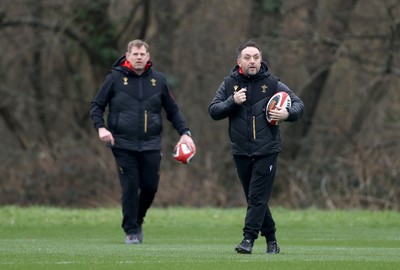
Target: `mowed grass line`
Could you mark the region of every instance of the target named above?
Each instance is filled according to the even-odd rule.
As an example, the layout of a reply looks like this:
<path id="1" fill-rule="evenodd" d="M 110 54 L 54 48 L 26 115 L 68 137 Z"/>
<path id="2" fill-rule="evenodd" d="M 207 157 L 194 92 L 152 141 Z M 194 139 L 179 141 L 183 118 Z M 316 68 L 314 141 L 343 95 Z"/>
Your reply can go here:
<path id="1" fill-rule="evenodd" d="M 124 236 L 120 227 L 121 213 L 120 208 L 82 210 L 39 207 L 18 208 L 13 206 L 0 208 L 0 269 L 188 269 L 230 269 L 364 269 L 398 269 L 400 264 L 400 213 L 390 211 L 380 212 L 360 210 L 344 211 L 323 211 L 312 209 L 297 211 L 280 208 L 272 208 L 278 227 L 277 234 L 282 253 L 277 255 L 265 255 L 265 240 L 261 238 L 257 240 L 252 255 L 235 254 L 233 247 L 242 240 L 241 232 L 245 208 L 226 209 L 208 208 L 150 208 L 144 227 L 145 235 L 144 244 L 127 246 L 123 241 Z"/>

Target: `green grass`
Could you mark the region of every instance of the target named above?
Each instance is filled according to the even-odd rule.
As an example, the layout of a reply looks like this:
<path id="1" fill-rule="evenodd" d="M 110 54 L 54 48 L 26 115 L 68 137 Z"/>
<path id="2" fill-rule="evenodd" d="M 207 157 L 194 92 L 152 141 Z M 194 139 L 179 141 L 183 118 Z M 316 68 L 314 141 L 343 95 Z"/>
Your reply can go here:
<path id="1" fill-rule="evenodd" d="M 144 226 L 145 240 L 141 245 L 126 245 L 120 224 L 121 213 L 119 208 L 105 209 L 79 210 L 33 207 L 26 208 L 10 207 L 1 207 L 0 212 L 0 269 L 174 269 L 230 269 L 321 269 L 325 270 L 334 269 L 398 269 L 400 265 L 400 212 L 380 212 L 356 210 L 350 211 L 323 211 L 312 209 L 301 211 L 295 211 L 279 208 L 272 208 L 278 227 L 277 235 L 282 253 L 277 255 L 266 255 L 264 238 L 257 239 L 252 255 L 236 254 L 233 249 L 234 245 L 241 241 L 241 232 L 245 209 L 180 208 L 150 209 Z"/>

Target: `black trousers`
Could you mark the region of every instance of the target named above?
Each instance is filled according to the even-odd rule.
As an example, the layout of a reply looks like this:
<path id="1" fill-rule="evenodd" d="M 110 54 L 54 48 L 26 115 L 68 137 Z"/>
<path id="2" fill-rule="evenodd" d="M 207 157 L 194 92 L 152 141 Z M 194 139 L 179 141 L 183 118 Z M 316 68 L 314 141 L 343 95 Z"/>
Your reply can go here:
<path id="1" fill-rule="evenodd" d="M 275 234 L 276 230 L 275 223 L 268 205 L 271 194 L 276 172 L 276 168 L 278 153 L 270 155 L 257 157 L 235 156 L 233 158 L 236 164 L 237 172 L 243 187 L 247 202 L 247 208 L 243 233 L 244 238 L 249 239 L 257 239 L 260 231 L 262 236 L 265 236 L 267 241 L 276 241 Z"/>
<path id="2" fill-rule="evenodd" d="M 112 148 L 113 153 L 117 164 L 118 173 L 122 191 L 121 201 L 122 205 L 122 212 L 123 216 L 122 223 L 122 227 L 126 234 L 132 234 L 137 233 L 139 227 L 143 222 L 147 212 L 151 205 L 155 197 L 158 187 L 160 175 L 159 175 L 161 159 L 161 151 L 147 151 L 141 152 Z"/>

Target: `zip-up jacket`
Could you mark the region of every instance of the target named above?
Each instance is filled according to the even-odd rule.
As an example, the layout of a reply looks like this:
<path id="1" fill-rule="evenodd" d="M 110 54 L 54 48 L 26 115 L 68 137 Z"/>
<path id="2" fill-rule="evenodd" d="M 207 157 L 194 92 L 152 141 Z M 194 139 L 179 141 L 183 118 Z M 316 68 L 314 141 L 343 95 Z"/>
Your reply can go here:
<path id="1" fill-rule="evenodd" d="M 140 76 L 123 64 L 127 62 L 125 56 L 122 56 L 113 66 L 91 104 L 91 116 L 94 126 L 97 130 L 102 127 L 106 127 L 103 115 L 108 105 L 107 128 L 112 134 L 115 140 L 115 144 L 112 147 L 136 151 L 161 150 L 161 134 L 163 126 L 161 112 L 163 107 L 166 112 L 167 118 L 181 135 L 188 131 L 183 117 L 169 89 L 165 76 L 161 73 L 153 70 L 150 60 L 147 64 L 146 70 Z"/>
<path id="2" fill-rule="evenodd" d="M 290 116 L 285 120 L 290 122 L 299 120 L 304 110 L 304 105 L 300 98 L 277 78 L 270 74 L 267 64 L 262 61 L 260 70 L 257 74 L 248 76 L 241 74 L 237 65 L 232 71 L 230 77 L 226 77 L 219 87 L 214 98 L 208 108 L 210 116 L 215 120 L 220 120 L 225 118 L 229 118 L 229 133 L 231 144 L 231 151 L 232 155 L 251 156 L 264 156 L 281 151 L 281 142 L 279 126 L 270 125 L 266 120 L 265 109 L 267 103 L 274 94 L 280 91 L 284 91 L 288 93 L 292 102 L 291 108 L 287 108 Z M 246 88 L 246 101 L 240 105 L 236 104 L 233 97 L 234 93 L 242 88 Z"/>

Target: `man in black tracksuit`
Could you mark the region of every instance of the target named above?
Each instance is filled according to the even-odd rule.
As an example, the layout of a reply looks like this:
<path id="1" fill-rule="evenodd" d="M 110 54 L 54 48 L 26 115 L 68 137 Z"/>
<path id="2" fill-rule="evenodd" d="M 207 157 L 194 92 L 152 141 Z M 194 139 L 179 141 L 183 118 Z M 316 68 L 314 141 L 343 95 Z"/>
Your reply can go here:
<path id="1" fill-rule="evenodd" d="M 254 242 L 260 232 L 262 236 L 266 237 L 268 254 L 279 253 L 279 247 L 277 243 L 275 234 L 276 228 L 268 204 L 271 194 L 276 171 L 277 158 L 281 148 L 279 126 L 268 124 L 265 113 L 265 107 L 271 96 L 280 91 L 288 93 L 293 104 L 288 108 L 278 107 L 270 112 L 270 117 L 276 121 L 297 121 L 302 115 L 304 108 L 303 102 L 290 89 L 271 74 L 265 62 L 262 62 L 262 52 L 256 43 L 249 41 L 238 48 L 237 65 L 232 71 L 230 77 L 225 78 L 216 93 L 209 107 L 209 113 L 214 120 L 229 118 L 229 134 L 231 142 L 231 151 L 237 170 L 238 175 L 242 184 L 247 201 L 247 209 L 243 231 L 243 241 L 234 248 L 239 253 L 251 253 Z"/>
<path id="2" fill-rule="evenodd" d="M 143 239 L 142 225 L 147 211 L 152 203 L 158 188 L 161 156 L 162 107 L 166 111 L 168 119 L 181 136 L 177 145 L 185 143 L 196 153 L 196 148 L 182 115 L 169 89 L 164 75 L 153 70 L 147 43 L 140 40 L 134 40 L 129 42 L 126 54 L 116 61 L 91 104 L 91 116 L 94 126 L 98 132 L 100 140 L 107 144 L 111 148 L 117 164 L 119 177 L 122 190 L 122 206 L 123 216 L 122 227 L 125 232 L 125 243 L 130 244 L 137 244 L 142 243 Z M 103 115 L 108 105 L 107 128 L 104 122 Z"/>

